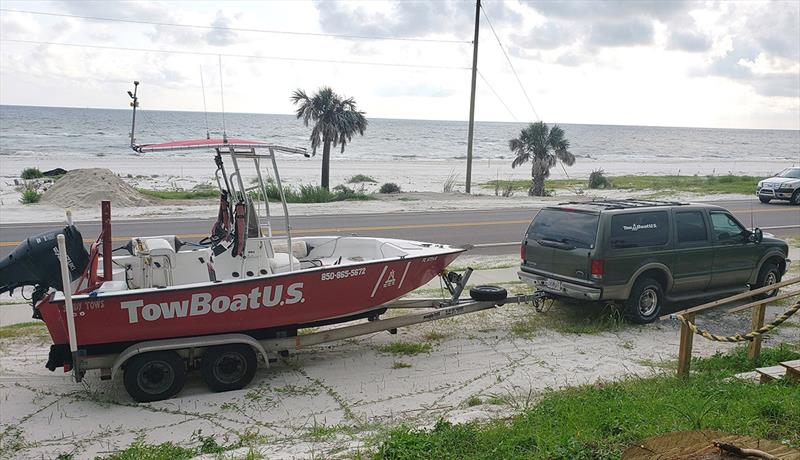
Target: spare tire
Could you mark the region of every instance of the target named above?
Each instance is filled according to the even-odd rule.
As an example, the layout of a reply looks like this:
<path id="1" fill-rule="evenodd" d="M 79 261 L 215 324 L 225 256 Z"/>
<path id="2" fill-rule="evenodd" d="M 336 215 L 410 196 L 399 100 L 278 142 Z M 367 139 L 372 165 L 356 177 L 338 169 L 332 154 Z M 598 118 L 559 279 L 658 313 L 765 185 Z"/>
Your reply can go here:
<path id="1" fill-rule="evenodd" d="M 507 299 L 507 291 L 503 287 L 488 285 L 479 285 L 470 289 L 470 296 L 473 300 L 480 301 L 497 301 Z"/>

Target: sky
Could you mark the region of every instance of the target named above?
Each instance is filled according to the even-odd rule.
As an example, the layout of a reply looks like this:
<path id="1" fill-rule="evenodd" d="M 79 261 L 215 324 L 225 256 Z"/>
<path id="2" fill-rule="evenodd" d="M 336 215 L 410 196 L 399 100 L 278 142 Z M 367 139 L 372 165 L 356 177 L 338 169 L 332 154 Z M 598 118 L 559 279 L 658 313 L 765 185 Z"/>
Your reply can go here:
<path id="1" fill-rule="evenodd" d="M 128 108 L 132 80 L 139 80 L 142 109 L 202 111 L 204 93 L 208 112 L 224 108 L 227 112 L 292 113 L 291 93 L 298 88 L 311 92 L 324 85 L 355 100 L 368 117 L 451 120 L 468 119 L 475 8 L 474 0 L 355 0 L 115 2 L 111 1 L 0 1 L 0 104 L 112 108 Z M 483 0 L 480 30 L 476 108 L 476 120 L 667 126 L 800 129 L 800 1 L 703 1 L 663 0 L 553 1 Z"/>

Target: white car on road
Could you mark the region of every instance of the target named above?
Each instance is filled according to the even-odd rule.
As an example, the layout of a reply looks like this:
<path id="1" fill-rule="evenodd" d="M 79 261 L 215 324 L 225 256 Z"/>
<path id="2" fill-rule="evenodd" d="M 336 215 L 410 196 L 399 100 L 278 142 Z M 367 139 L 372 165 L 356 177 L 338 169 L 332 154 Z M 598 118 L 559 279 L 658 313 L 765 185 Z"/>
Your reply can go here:
<path id="1" fill-rule="evenodd" d="M 791 204 L 800 205 L 800 167 L 790 167 L 771 177 L 758 182 L 756 194 L 762 203 L 769 203 L 772 199 L 789 200 Z"/>

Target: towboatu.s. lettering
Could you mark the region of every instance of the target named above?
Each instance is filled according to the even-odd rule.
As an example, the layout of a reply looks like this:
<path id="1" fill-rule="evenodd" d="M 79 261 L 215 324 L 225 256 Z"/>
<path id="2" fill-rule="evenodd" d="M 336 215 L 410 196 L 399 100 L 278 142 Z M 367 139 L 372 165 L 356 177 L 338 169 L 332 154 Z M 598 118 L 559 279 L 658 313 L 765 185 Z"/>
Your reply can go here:
<path id="1" fill-rule="evenodd" d="M 120 302 L 121 309 L 127 310 L 129 323 L 138 323 L 140 318 L 146 321 L 155 321 L 161 319 L 183 318 L 189 316 L 199 316 L 211 313 L 221 314 L 228 311 L 235 312 L 249 309 L 256 310 L 262 307 L 270 308 L 279 305 L 291 305 L 304 302 L 303 293 L 303 282 L 289 285 L 284 292 L 284 285 L 266 286 L 262 288 L 253 288 L 248 294 L 220 295 L 215 296 L 206 292 L 192 294 L 189 299 L 166 302 L 144 304 L 142 299 Z"/>

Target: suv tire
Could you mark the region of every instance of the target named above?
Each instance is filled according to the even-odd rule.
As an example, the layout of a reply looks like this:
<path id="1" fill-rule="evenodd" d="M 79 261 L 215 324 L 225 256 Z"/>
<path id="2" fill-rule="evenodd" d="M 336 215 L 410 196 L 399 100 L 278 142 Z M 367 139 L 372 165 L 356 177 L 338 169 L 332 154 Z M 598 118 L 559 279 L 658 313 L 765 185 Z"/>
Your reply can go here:
<path id="1" fill-rule="evenodd" d="M 776 263 L 766 263 L 761 269 L 758 276 L 756 284 L 751 289 L 756 289 L 780 282 L 781 280 L 781 273 Z M 755 299 L 760 300 L 776 296 L 779 290 L 777 289 L 772 291 L 754 296 Z"/>
<path id="2" fill-rule="evenodd" d="M 632 289 L 629 297 L 624 303 L 625 315 L 631 322 L 639 324 L 644 324 L 653 322 L 659 315 L 664 301 L 663 288 L 658 282 L 650 278 L 645 277 L 637 280 Z"/>
<path id="3" fill-rule="evenodd" d="M 760 202 L 763 203 L 767 204 L 770 203 L 771 199 L 772 198 L 763 197 L 759 197 Z"/>

